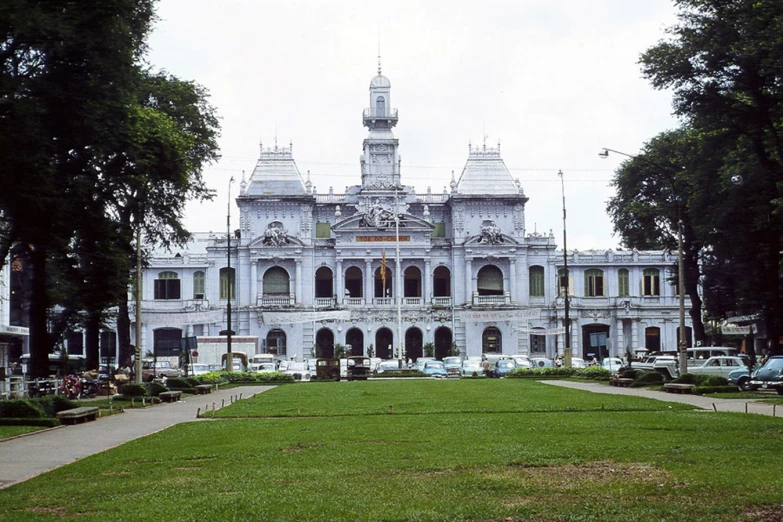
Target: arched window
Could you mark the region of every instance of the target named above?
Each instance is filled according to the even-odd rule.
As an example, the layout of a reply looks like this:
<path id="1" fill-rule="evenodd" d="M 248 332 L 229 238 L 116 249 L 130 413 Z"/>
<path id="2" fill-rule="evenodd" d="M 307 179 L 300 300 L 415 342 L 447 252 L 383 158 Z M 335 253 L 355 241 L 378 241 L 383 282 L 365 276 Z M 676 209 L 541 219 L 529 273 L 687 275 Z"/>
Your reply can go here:
<path id="1" fill-rule="evenodd" d="M 421 271 L 416 267 L 408 267 L 404 272 L 404 297 L 422 297 Z"/>
<path id="2" fill-rule="evenodd" d="M 621 268 L 618 272 L 618 297 L 628 297 L 630 294 L 629 273 L 628 269 Z"/>
<path id="3" fill-rule="evenodd" d="M 287 355 L 286 348 L 286 335 L 284 331 L 279 329 L 274 329 L 269 331 L 266 337 L 266 353 L 271 353 L 284 356 Z"/>
<path id="4" fill-rule="evenodd" d="M 589 269 L 585 271 L 585 297 L 597 297 L 604 296 L 604 282 L 603 271 L 599 269 Z"/>
<path id="5" fill-rule="evenodd" d="M 386 112 L 385 107 L 385 98 L 382 96 L 378 96 L 376 99 L 376 115 L 385 115 Z"/>
<path id="6" fill-rule="evenodd" d="M 202 271 L 196 271 L 193 276 L 193 299 L 205 299 L 205 273 Z"/>
<path id="7" fill-rule="evenodd" d="M 660 271 L 657 269 L 645 269 L 643 273 L 643 289 L 642 294 L 645 296 L 660 296 Z"/>
<path id="8" fill-rule="evenodd" d="M 163 300 L 180 299 L 180 281 L 176 272 L 170 271 L 159 272 L 158 277 L 154 282 L 154 298 Z"/>
<path id="9" fill-rule="evenodd" d="M 487 327 L 482 334 L 482 353 L 502 353 L 502 339 L 500 330 L 495 327 Z"/>
<path id="10" fill-rule="evenodd" d="M 434 270 L 433 277 L 433 297 L 450 297 L 451 294 L 450 289 L 450 272 L 448 268 L 444 266 L 439 266 Z"/>
<path id="11" fill-rule="evenodd" d="M 478 273 L 477 290 L 479 295 L 503 295 L 503 275 L 500 269 L 492 265 L 488 265 L 481 268 Z"/>
<path id="12" fill-rule="evenodd" d="M 363 272 L 357 267 L 350 267 L 345 271 L 344 292 L 344 296 L 350 298 L 359 298 L 363 297 Z"/>
<path id="13" fill-rule="evenodd" d="M 235 279 L 235 268 L 224 268 L 226 267 L 220 269 L 220 293 L 219 298 L 224 300 L 229 299 L 235 299 L 236 288 Z"/>
<path id="14" fill-rule="evenodd" d="M 529 297 L 544 297 L 545 293 L 544 282 L 544 268 L 541 266 L 532 266 L 529 270 Z"/>
<path id="15" fill-rule="evenodd" d="M 265 272 L 263 279 L 263 295 L 288 295 L 290 291 L 290 282 L 288 274 L 282 267 L 273 267 Z"/>
<path id="16" fill-rule="evenodd" d="M 332 270 L 327 267 L 320 267 L 315 274 L 315 298 L 330 298 L 334 295 L 333 288 L 333 277 Z"/>

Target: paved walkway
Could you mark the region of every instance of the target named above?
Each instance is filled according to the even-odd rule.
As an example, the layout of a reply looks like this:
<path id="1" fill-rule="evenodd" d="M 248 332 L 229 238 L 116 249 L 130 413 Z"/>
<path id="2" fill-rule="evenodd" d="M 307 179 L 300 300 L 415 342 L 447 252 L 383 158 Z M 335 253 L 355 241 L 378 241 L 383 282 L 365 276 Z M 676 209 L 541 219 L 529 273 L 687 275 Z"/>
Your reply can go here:
<path id="1" fill-rule="evenodd" d="M 41 431 L 0 442 L 0 488 L 7 487 L 77 460 L 115 447 L 132 440 L 152 434 L 179 423 L 196 420 L 197 410 L 211 409 L 214 403 L 217 410 L 224 403 L 229 404 L 232 399 L 247 398 L 272 388 L 272 386 L 244 386 L 191 397 L 183 401 L 141 409 L 127 409 L 124 413 L 111 416 L 87 423 Z M 632 395 L 665 401 L 685 403 L 708 411 L 733 412 L 783 416 L 783 406 L 778 413 L 774 405 L 743 399 L 715 399 L 693 395 L 674 394 L 647 390 L 642 388 L 623 388 L 591 383 L 552 380 L 543 382 L 550 385 L 566 387 L 599 393 Z"/>
<path id="2" fill-rule="evenodd" d="M 779 408 L 772 404 L 746 399 L 718 399 L 697 395 L 668 393 L 661 391 L 654 391 L 643 388 L 629 388 L 609 386 L 603 384 L 553 380 L 542 381 L 547 384 L 599 393 L 629 395 L 671 402 L 690 404 L 697 408 L 712 411 L 725 412 L 748 413 L 783 417 L 783 405 Z M 776 393 L 769 397 L 779 397 Z"/>
<path id="3" fill-rule="evenodd" d="M 224 401 L 227 405 L 240 397 L 247 398 L 272 388 L 272 386 L 245 386 L 215 391 L 210 394 L 193 396 L 176 403 L 166 403 L 142 409 L 127 409 L 122 413 L 102 418 L 96 421 L 69 426 L 63 426 L 18 437 L 0 442 L 0 488 L 6 487 L 83 458 L 112 448 L 132 440 L 152 434 L 179 423 L 196 420 L 197 409 L 212 408 L 213 402 L 216 409 L 220 409 Z"/>

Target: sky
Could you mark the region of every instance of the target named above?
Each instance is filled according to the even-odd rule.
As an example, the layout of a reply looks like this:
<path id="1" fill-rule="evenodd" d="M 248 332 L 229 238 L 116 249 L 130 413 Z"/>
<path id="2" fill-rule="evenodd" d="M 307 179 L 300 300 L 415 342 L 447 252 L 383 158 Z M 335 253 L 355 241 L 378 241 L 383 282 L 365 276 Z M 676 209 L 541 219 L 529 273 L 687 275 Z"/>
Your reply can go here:
<path id="1" fill-rule="evenodd" d="M 513 177 L 519 179 L 528 198 L 526 214 L 527 232 L 553 233 L 562 249 L 564 192 L 568 250 L 616 249 L 622 245 L 605 210 L 613 191 L 608 183 L 625 157 L 615 154 L 604 160 L 597 155 L 604 147 L 637 155 L 645 143 L 659 133 L 680 125 L 672 113 L 670 92 L 654 90 L 642 76 L 639 55 L 665 37 L 665 28 L 677 23 L 673 0 L 619 0 L 501 1 L 435 0 L 380 2 L 357 1 L 161 0 L 147 55 L 149 65 L 205 87 L 221 121 L 221 160 L 203 171 L 206 184 L 217 192 L 213 202 L 188 204 L 184 224 L 192 232 L 224 231 L 230 200 L 233 229 L 238 227 L 238 209 L 234 202 L 243 173 L 248 179 L 258 158 L 259 146 L 293 145 L 293 156 L 303 177 L 309 175 L 319 194 L 344 192 L 345 187 L 361 184 L 359 159 L 368 130 L 362 126 L 362 112 L 369 104 L 369 83 L 377 73 L 379 49 L 383 75 L 391 81 L 391 106 L 400 112 L 394 133 L 400 144 L 402 184 L 415 186 L 417 193 L 442 193 L 454 174 L 458 180 L 468 156 L 468 143 L 496 147 L 500 143 L 502 156 Z M 232 175 L 238 182 L 228 188 Z"/>

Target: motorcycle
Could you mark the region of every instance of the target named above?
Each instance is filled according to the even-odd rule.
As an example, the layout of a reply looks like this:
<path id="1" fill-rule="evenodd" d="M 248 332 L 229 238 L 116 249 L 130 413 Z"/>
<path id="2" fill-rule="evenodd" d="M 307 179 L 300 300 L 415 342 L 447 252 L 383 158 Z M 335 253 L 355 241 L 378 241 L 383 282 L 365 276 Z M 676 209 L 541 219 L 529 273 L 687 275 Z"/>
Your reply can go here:
<path id="1" fill-rule="evenodd" d="M 42 397 L 48 395 L 55 395 L 57 390 L 54 382 L 50 380 L 38 379 L 33 383 L 28 386 L 28 396 L 32 398 Z"/>
<path id="2" fill-rule="evenodd" d="M 87 379 L 81 376 L 80 381 L 80 398 L 95 398 L 98 393 L 99 385 L 99 381 L 95 379 Z"/>
<path id="3" fill-rule="evenodd" d="M 59 388 L 59 392 L 68 398 L 74 400 L 80 398 L 82 391 L 82 387 L 81 378 L 75 375 L 69 375 L 64 377 L 63 381 Z"/>

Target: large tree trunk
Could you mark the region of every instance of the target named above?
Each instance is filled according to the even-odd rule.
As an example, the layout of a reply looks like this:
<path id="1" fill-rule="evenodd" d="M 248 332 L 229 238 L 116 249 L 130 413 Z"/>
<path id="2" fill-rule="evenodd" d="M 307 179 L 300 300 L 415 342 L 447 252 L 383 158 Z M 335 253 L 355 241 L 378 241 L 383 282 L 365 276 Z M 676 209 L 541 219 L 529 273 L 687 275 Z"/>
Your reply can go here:
<path id="1" fill-rule="evenodd" d="M 131 337 L 130 332 L 131 324 L 129 312 L 128 302 L 126 298 L 118 303 L 117 328 L 117 333 L 119 352 L 119 366 L 121 367 L 126 364 L 130 365 L 131 358 L 135 354 L 134 349 L 131 345 Z"/>
<path id="2" fill-rule="evenodd" d="M 698 261 L 698 254 L 689 248 L 684 254 L 685 284 L 684 290 L 689 297 L 691 302 L 691 307 L 689 313 L 691 319 L 693 331 L 693 338 L 696 343 L 706 341 L 706 335 L 703 320 L 702 307 L 703 303 L 699 291 L 700 269 Z"/>
<path id="3" fill-rule="evenodd" d="M 48 331 L 47 317 L 48 305 L 48 299 L 46 273 L 47 250 L 39 244 L 31 248 L 30 257 L 32 269 L 32 278 L 30 302 L 30 364 L 29 373 L 34 377 L 46 377 L 49 373 L 49 363 L 48 356 L 51 351 L 52 344 Z"/>
<path id="4" fill-rule="evenodd" d="M 91 313 L 88 317 L 85 323 L 85 335 L 86 361 L 88 370 L 98 369 L 100 365 L 100 329 L 101 321 L 99 315 Z"/>

